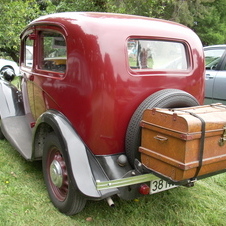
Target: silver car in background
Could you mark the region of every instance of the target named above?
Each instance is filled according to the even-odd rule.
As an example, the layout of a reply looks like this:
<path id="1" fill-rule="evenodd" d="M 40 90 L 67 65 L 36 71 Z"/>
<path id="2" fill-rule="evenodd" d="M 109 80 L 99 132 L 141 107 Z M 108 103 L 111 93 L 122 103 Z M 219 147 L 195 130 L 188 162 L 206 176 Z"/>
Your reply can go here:
<path id="1" fill-rule="evenodd" d="M 210 46 L 204 47 L 205 60 L 206 66 L 206 73 L 205 78 L 206 82 L 205 95 L 205 104 L 217 103 L 221 103 L 226 104 L 226 45 L 213 45 L 215 46 Z"/>

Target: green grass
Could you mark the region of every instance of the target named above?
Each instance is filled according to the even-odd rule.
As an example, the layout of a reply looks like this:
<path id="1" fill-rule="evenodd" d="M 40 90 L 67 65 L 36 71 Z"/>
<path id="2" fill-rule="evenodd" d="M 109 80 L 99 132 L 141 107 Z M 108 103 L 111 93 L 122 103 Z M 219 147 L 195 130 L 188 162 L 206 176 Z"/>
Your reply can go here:
<path id="1" fill-rule="evenodd" d="M 56 210 L 51 203 L 48 197 L 43 180 L 41 168 L 41 162 L 27 162 L 11 147 L 7 141 L 0 141 L 0 226 L 10 226 L 14 225 L 21 226 L 27 225 L 32 226 L 44 225 L 49 226 L 58 226 L 64 225 L 71 226 L 96 225 L 101 226 L 110 225 L 122 226 L 120 225 L 143 226 L 176 225 L 180 226 L 195 225 L 201 226 L 216 225 L 216 226 L 225 225 L 226 219 L 226 174 L 219 175 L 197 182 L 195 186 L 191 188 L 181 187 L 150 196 L 146 196 L 137 200 L 127 201 L 114 197 L 115 204 L 115 208 L 109 208 L 105 200 L 99 201 L 89 201 L 82 212 L 72 217 L 65 216 Z M 88 221 L 91 217 L 92 221 Z"/>

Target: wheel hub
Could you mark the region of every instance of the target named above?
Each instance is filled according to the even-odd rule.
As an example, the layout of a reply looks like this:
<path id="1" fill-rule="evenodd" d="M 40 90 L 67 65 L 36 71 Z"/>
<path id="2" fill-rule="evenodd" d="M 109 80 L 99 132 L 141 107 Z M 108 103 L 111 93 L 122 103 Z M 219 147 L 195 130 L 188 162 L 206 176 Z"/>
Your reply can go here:
<path id="1" fill-rule="evenodd" d="M 57 160 L 53 160 L 50 166 L 50 176 L 53 183 L 56 187 L 60 188 L 62 186 L 63 182 L 63 172 L 60 164 Z"/>

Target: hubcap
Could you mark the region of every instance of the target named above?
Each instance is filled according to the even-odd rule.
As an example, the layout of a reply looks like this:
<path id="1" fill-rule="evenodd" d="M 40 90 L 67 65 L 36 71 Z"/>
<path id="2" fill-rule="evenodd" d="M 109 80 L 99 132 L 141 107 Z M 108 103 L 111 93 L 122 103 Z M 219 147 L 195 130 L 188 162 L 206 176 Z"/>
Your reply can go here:
<path id="1" fill-rule="evenodd" d="M 56 187 L 60 188 L 62 186 L 63 182 L 63 174 L 62 169 L 60 164 L 57 160 L 53 160 L 50 166 L 50 176 L 53 183 Z"/>

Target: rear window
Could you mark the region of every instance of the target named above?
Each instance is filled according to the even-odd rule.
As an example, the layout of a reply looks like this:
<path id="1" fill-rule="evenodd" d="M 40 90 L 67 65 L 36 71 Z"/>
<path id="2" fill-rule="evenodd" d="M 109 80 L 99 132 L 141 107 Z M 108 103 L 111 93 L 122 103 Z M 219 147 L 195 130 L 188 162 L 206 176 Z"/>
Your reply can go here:
<path id="1" fill-rule="evenodd" d="M 147 69 L 150 70 L 187 70 L 189 65 L 186 52 L 186 49 L 183 43 L 170 41 L 156 40 L 129 39 L 127 45 L 129 65 L 131 69 L 143 70 Z"/>

